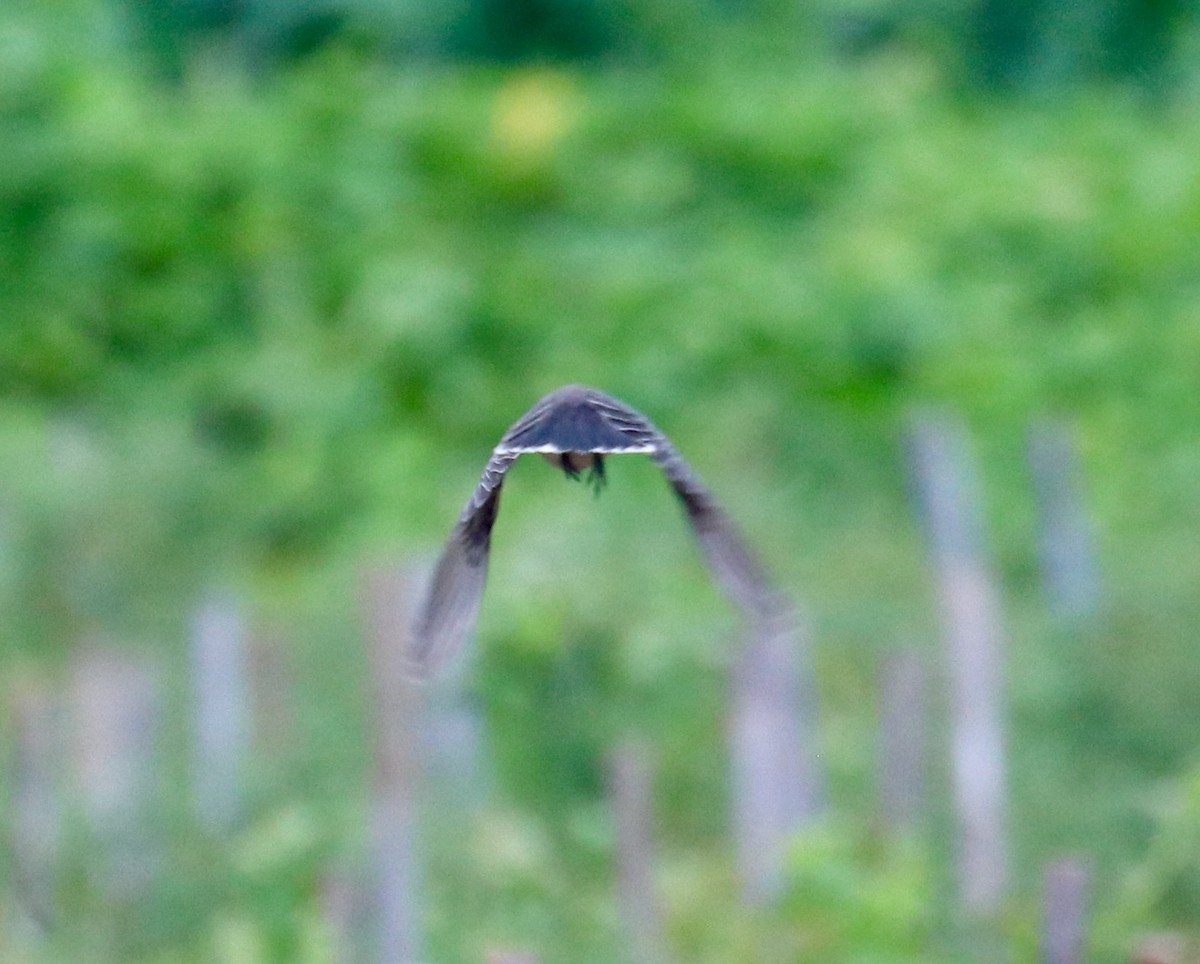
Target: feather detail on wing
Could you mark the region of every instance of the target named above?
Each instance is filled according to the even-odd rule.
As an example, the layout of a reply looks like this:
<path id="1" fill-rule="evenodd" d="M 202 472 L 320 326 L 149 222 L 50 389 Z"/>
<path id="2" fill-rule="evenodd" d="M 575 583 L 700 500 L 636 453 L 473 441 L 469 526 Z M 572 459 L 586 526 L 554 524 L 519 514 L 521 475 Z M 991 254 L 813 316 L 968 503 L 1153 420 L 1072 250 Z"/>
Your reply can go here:
<path id="1" fill-rule="evenodd" d="M 485 585 L 491 533 L 498 510 L 500 494 L 505 474 L 518 455 L 497 452 L 492 455 L 476 488 L 465 506 L 436 566 L 414 625 L 410 657 L 412 676 L 425 679 L 463 648 L 475 624 Z"/>
<path id="2" fill-rule="evenodd" d="M 497 452 L 539 453 L 547 454 L 573 452 L 602 454 L 619 453 L 638 453 L 649 454 L 652 450 L 647 440 L 637 437 L 620 424 L 619 418 L 601 411 L 605 401 L 617 402 L 599 392 L 579 386 L 567 386 L 541 399 L 506 432 L 497 447 Z"/>
<path id="3" fill-rule="evenodd" d="M 660 468 L 683 505 L 706 563 L 716 582 L 747 619 L 758 621 L 776 617 L 786 606 L 785 600 L 773 587 L 765 571 L 707 488 L 666 436 L 643 414 L 616 399 L 594 390 L 589 390 L 589 397 L 598 412 L 613 426 L 635 442 L 649 447 L 652 459 Z"/>
<path id="4" fill-rule="evenodd" d="M 652 457 L 662 470 L 682 503 L 706 563 L 716 582 L 747 619 L 754 623 L 776 618 L 787 605 L 781 594 L 774 588 L 761 564 L 748 547 L 734 525 L 699 479 L 670 443 L 666 442 Z"/>

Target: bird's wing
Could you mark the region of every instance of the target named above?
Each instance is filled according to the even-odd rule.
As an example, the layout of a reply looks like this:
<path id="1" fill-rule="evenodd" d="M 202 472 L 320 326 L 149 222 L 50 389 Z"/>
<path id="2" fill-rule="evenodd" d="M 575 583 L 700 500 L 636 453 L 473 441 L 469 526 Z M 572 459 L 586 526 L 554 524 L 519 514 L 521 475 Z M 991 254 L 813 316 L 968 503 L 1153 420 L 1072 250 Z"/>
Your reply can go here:
<path id="1" fill-rule="evenodd" d="M 640 446 L 645 446 L 682 503 L 707 565 L 716 581 L 747 618 L 758 621 L 777 617 L 787 604 L 775 589 L 765 571 L 708 489 L 663 432 L 639 412 L 616 399 L 593 390 L 588 396 L 596 411 L 611 425 Z"/>
<path id="2" fill-rule="evenodd" d="M 633 432 L 613 423 L 614 415 L 606 417 L 598 410 L 597 399 L 609 398 L 594 390 L 571 384 L 542 398 L 506 432 L 497 447 L 497 451 L 524 452 L 549 454 L 574 452 L 604 454 L 648 452 L 652 449 Z"/>
<path id="3" fill-rule="evenodd" d="M 412 675 L 424 679 L 461 649 L 475 624 L 485 584 L 491 533 L 498 510 L 499 498 L 505 475 L 519 453 L 498 451 L 493 452 L 475 489 L 466 503 L 437 564 L 414 624 L 410 655 Z"/>
<path id="4" fill-rule="evenodd" d="M 512 451 L 518 452 L 530 450 L 525 446 L 518 444 L 523 439 L 542 428 L 558 406 L 558 391 L 541 398 L 507 429 L 497 446 L 498 451 Z"/>

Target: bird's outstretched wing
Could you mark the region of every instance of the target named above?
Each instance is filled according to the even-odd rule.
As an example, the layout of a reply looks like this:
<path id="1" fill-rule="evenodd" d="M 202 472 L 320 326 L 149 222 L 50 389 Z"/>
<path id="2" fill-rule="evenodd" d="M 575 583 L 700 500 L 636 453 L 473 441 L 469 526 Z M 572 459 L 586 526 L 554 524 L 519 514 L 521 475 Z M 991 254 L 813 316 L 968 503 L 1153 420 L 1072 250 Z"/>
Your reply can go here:
<path id="1" fill-rule="evenodd" d="M 775 618 L 786 606 L 784 599 L 773 586 L 765 571 L 709 490 L 667 437 L 643 414 L 616 399 L 595 390 L 588 391 L 596 411 L 614 427 L 647 450 L 682 503 L 706 563 L 716 582 L 747 619 L 757 621 Z"/>
<path id="2" fill-rule="evenodd" d="M 506 432 L 495 449 L 474 492 L 468 500 L 436 566 L 413 629 L 412 668 L 414 676 L 425 677 L 462 647 L 475 624 L 485 583 L 491 533 L 506 472 L 520 454 L 531 453 L 648 454 L 656 462 L 681 501 L 712 576 L 748 620 L 758 622 L 774 618 L 787 606 L 714 498 L 666 436 L 641 413 L 599 390 L 570 385 L 540 399 Z"/>
<path id="3" fill-rule="evenodd" d="M 412 675 L 424 678 L 461 648 L 475 625 L 486 579 L 491 533 L 499 507 L 499 498 L 505 475 L 518 453 L 494 451 L 478 484 L 465 505 L 436 566 L 413 627 L 413 638 L 410 653 Z"/>

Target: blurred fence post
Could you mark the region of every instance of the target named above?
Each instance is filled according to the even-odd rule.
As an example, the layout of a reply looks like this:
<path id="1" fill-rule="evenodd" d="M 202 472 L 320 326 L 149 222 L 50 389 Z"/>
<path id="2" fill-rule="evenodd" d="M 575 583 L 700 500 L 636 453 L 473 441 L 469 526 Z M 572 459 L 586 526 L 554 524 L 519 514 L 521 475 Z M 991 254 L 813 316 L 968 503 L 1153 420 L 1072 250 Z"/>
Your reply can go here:
<path id="1" fill-rule="evenodd" d="M 881 664 L 879 679 L 880 708 L 879 761 L 880 810 L 884 826 L 892 834 L 910 833 L 920 824 L 924 805 L 924 747 L 925 701 L 924 666 L 919 654 L 910 649 L 888 654 Z"/>
<path id="2" fill-rule="evenodd" d="M 250 689 L 245 621 L 234 598 L 226 593 L 211 592 L 201 601 L 193 616 L 190 643 L 194 727 L 193 780 L 198 814 L 204 827 L 213 834 L 229 832 L 240 815 L 242 804 L 242 780 L 250 743 Z"/>
<path id="3" fill-rule="evenodd" d="M 1095 614 L 1099 599 L 1100 591 L 1088 514 L 1083 499 L 1084 486 L 1073 434 L 1067 425 L 1042 419 L 1031 426 L 1028 433 L 1028 461 L 1038 516 L 1038 540 L 1041 577 L 1048 604 L 1055 616 L 1068 621 L 1082 621 Z"/>
<path id="4" fill-rule="evenodd" d="M 249 635 L 247 657 L 251 696 L 250 715 L 253 724 L 251 737 L 256 759 L 277 760 L 285 758 L 295 749 L 296 727 L 294 692 L 295 679 L 288 639 L 284 631 L 276 627 L 257 628 Z"/>
<path id="5" fill-rule="evenodd" d="M 318 907 L 328 937 L 324 959 L 333 964 L 364 961 L 364 942 L 360 937 L 370 922 L 366 914 L 367 903 L 362 876 L 347 861 L 335 860 L 332 866 L 325 869 L 318 884 Z"/>
<path id="6" fill-rule="evenodd" d="M 609 762 L 611 796 L 616 833 L 618 873 L 618 900 L 630 949 L 629 958 L 636 964 L 661 964 L 668 959 L 662 929 L 661 915 L 655 883 L 653 831 L 653 771 L 647 747 L 637 742 L 623 741 L 612 750 Z"/>
<path id="7" fill-rule="evenodd" d="M 40 678 L 24 678 L 15 681 L 10 689 L 14 746 L 11 821 L 15 883 L 19 909 L 36 929 L 45 932 L 55 921 L 55 888 L 63 841 L 63 763 L 66 755 L 63 695 L 48 681 Z"/>
<path id="8" fill-rule="evenodd" d="M 89 870 L 100 890 L 110 898 L 128 900 L 145 890 L 158 870 L 160 855 L 156 853 L 151 819 L 160 760 L 158 743 L 162 706 L 161 675 L 157 668 L 115 648 L 92 642 L 80 646 L 73 655 L 72 678 L 73 729 L 79 790 L 84 813 L 97 844 L 89 849 Z"/>
<path id="9" fill-rule="evenodd" d="M 423 721 L 423 695 L 418 685 L 407 674 L 406 664 L 416 579 L 402 567 L 377 568 L 366 575 L 363 593 L 368 661 L 371 673 L 374 737 L 373 809 L 371 830 L 376 946 L 376 958 L 387 964 L 406 964 L 420 960 L 421 937 L 420 864 L 417 852 L 418 829 L 417 792 L 421 772 L 418 743 Z"/>
<path id="10" fill-rule="evenodd" d="M 438 801 L 452 804 L 456 811 L 472 811 L 480 806 L 487 795 L 490 773 L 485 751 L 486 741 L 485 722 L 473 696 L 464 685 L 464 678 L 469 665 L 466 661 L 456 661 L 442 669 L 440 678 L 430 681 L 423 693 L 420 749 L 423 777 L 428 789 Z"/>
<path id="11" fill-rule="evenodd" d="M 1066 857 L 1048 863 L 1044 873 L 1042 946 L 1040 958 L 1043 964 L 1081 964 L 1085 960 L 1087 901 L 1091 873 L 1087 861 L 1077 857 Z"/>
<path id="12" fill-rule="evenodd" d="M 975 917 L 995 917 L 1007 888 L 1007 848 L 1005 823 L 1006 771 L 1004 721 L 1003 645 L 998 592 L 985 558 L 982 515 L 976 481 L 969 458 L 966 430 L 958 419 L 926 417 L 915 420 L 910 433 L 910 450 L 938 587 L 939 602 L 946 633 L 951 692 L 952 775 L 959 826 L 959 864 L 962 908 Z"/>
<path id="13" fill-rule="evenodd" d="M 815 819 L 823 804 L 823 785 L 815 743 L 815 703 L 807 661 L 807 644 L 795 612 L 788 611 L 753 628 L 732 672 L 729 717 L 733 832 L 743 899 L 752 905 L 778 897 L 783 881 L 783 863 L 787 837 Z"/>

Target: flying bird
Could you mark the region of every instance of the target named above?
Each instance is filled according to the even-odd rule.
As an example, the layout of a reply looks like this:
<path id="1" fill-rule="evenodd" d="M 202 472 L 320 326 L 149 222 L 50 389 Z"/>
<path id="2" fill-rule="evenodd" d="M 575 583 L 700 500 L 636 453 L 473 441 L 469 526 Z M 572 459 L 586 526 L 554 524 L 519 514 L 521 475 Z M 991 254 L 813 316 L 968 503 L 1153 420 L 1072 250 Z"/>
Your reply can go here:
<path id="1" fill-rule="evenodd" d="M 411 655 L 414 675 L 426 677 L 461 649 L 475 624 L 485 583 L 491 536 L 506 472 L 522 454 L 540 454 L 572 479 L 584 478 L 598 491 L 605 484 L 605 460 L 609 455 L 646 454 L 658 465 L 681 502 L 712 576 L 748 620 L 761 623 L 778 615 L 785 605 L 760 565 L 706 487 L 669 440 L 646 416 L 613 397 L 586 386 L 568 385 L 541 398 L 507 430 L 494 449 L 479 482 L 462 511 L 437 564 L 414 624 Z"/>

